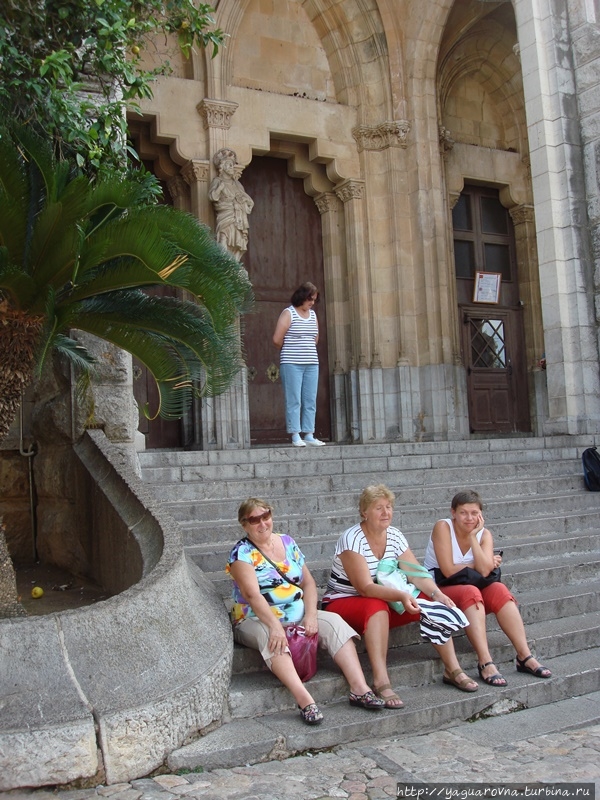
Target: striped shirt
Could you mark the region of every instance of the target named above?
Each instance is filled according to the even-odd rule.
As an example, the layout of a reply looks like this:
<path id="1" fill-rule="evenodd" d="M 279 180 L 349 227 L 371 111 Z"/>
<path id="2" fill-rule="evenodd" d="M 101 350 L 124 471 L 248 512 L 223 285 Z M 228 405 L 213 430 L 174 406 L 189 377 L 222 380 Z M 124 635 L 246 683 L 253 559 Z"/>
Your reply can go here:
<path id="1" fill-rule="evenodd" d="M 325 602 L 349 596 L 359 596 L 358 592 L 351 583 L 344 569 L 340 556 L 344 551 L 355 551 L 365 558 L 372 578 L 375 582 L 376 571 L 380 560 L 373 554 L 361 526 L 357 524 L 344 532 L 340 537 L 337 542 L 329 579 L 323 601 Z M 387 532 L 386 548 L 383 557 L 398 559 L 409 547 L 407 541 L 401 531 L 393 527 L 388 527 Z"/>
<path id="2" fill-rule="evenodd" d="M 280 363 L 305 364 L 319 364 L 316 346 L 316 342 L 318 334 L 318 324 L 315 312 L 311 309 L 308 318 L 301 317 L 294 306 L 289 306 L 288 310 L 291 316 L 291 323 L 285 335 L 281 351 Z"/>

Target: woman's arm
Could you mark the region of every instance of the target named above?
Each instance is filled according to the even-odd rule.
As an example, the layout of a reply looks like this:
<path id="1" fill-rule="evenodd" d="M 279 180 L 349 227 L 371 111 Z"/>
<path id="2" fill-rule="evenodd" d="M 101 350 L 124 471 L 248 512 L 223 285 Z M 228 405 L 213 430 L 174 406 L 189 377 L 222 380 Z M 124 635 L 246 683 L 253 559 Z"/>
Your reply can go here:
<path id="1" fill-rule="evenodd" d="M 400 601 L 409 613 L 419 613 L 419 608 L 411 594 L 389 587 L 381 586 L 373 581 L 365 558 L 360 554 L 350 550 L 346 550 L 340 554 L 340 559 L 350 582 L 361 596 L 378 598 L 387 601 Z"/>
<path id="2" fill-rule="evenodd" d="M 284 309 L 279 318 L 273 336 L 273 343 L 281 350 L 283 343 L 286 334 L 291 324 L 291 314 L 288 309 Z"/>
<path id="3" fill-rule="evenodd" d="M 418 578 L 409 577 L 409 581 L 429 597 L 433 600 L 441 602 L 450 607 L 454 607 L 455 603 L 437 586 L 433 578 L 429 577 Z M 420 563 L 409 548 L 400 556 L 399 560 L 410 562 L 418 565 Z"/>
<path id="4" fill-rule="evenodd" d="M 481 545 L 477 540 L 476 535 L 483 525 L 483 517 L 480 524 L 478 524 L 470 536 L 470 544 L 473 557 L 473 561 L 456 564 L 453 559 L 451 535 L 448 523 L 440 519 L 434 526 L 432 534 L 432 540 L 437 561 L 440 569 L 445 576 L 449 577 L 460 571 L 466 566 L 470 566 L 486 577 L 496 565 L 493 553 L 493 541 L 490 531 L 485 529 L 481 539 Z"/>
<path id="5" fill-rule="evenodd" d="M 230 564 L 230 573 L 240 589 L 242 595 L 258 619 L 269 628 L 269 648 L 274 655 L 284 652 L 287 647 L 287 638 L 282 624 L 274 614 L 265 597 L 261 594 L 254 567 L 250 564 L 238 560 Z"/>
<path id="6" fill-rule="evenodd" d="M 316 583 L 312 575 L 306 565 L 304 565 L 300 585 L 303 591 L 304 611 L 304 616 L 302 624 L 305 629 L 307 634 L 311 635 L 318 632 L 317 613 L 317 605 L 318 595 Z"/>
<path id="7" fill-rule="evenodd" d="M 473 567 L 486 578 L 496 565 L 496 558 L 493 552 L 493 538 L 491 532 L 485 527 L 479 542 L 476 535 L 484 525 L 484 518 L 480 512 L 478 523 L 476 527 L 471 533 L 470 537 L 473 556 Z"/>

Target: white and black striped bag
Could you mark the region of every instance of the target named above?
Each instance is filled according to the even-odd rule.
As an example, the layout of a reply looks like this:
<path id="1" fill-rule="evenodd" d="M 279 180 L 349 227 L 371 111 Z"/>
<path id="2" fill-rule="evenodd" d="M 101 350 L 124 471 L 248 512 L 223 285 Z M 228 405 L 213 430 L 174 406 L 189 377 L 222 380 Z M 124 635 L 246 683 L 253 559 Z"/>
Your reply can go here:
<path id="1" fill-rule="evenodd" d="M 438 601 L 431 601 L 418 598 L 419 589 L 408 581 L 408 577 L 431 577 L 430 573 L 421 565 L 403 561 L 404 571 L 395 559 L 382 559 L 379 563 L 376 575 L 376 582 L 382 585 L 402 590 L 411 594 L 415 599 L 421 611 L 420 620 L 420 633 L 422 638 L 436 644 L 444 644 L 451 636 L 455 632 L 467 627 L 469 623 L 464 613 L 456 607 L 451 608 Z M 388 604 L 401 615 L 405 610 L 403 604 L 398 601 L 392 601 Z"/>

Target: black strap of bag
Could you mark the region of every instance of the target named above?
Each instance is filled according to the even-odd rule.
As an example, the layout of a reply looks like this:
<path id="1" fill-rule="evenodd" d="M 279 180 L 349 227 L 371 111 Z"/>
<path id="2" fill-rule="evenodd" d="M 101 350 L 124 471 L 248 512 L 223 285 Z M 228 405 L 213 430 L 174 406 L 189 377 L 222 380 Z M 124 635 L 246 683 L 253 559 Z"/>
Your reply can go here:
<path id="1" fill-rule="evenodd" d="M 485 588 L 495 582 L 501 581 L 501 570 L 498 566 L 490 572 L 488 576 L 484 576 L 476 570 L 470 567 L 465 567 L 447 578 L 438 567 L 434 568 L 435 581 L 438 586 L 467 585 L 472 585 L 480 589 Z"/>
<path id="2" fill-rule="evenodd" d="M 259 552 L 264 559 L 268 562 L 287 583 L 296 587 L 297 588 L 302 588 L 297 586 L 297 584 L 293 584 L 279 568 L 267 555 L 262 552 L 258 546 L 247 537 L 244 537 L 244 541 L 251 545 L 255 549 Z"/>

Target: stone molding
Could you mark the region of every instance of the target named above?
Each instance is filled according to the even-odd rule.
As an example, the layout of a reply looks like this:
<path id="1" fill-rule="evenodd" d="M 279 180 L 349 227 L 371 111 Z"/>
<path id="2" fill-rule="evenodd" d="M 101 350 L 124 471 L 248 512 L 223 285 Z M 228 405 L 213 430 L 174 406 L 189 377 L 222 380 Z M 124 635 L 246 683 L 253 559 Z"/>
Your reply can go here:
<path id="1" fill-rule="evenodd" d="M 315 204 L 320 214 L 322 215 L 329 212 L 335 211 L 337 208 L 336 194 L 328 192 L 327 193 L 323 193 L 314 198 Z"/>
<path id="2" fill-rule="evenodd" d="M 174 200 L 180 197 L 186 197 L 188 194 L 188 185 L 181 174 L 171 177 L 167 182 L 167 187 L 171 196 Z"/>
<path id="3" fill-rule="evenodd" d="M 214 128 L 229 130 L 231 126 L 231 119 L 240 104 L 231 101 L 215 100 L 208 98 L 204 98 L 196 107 L 198 112 L 202 118 L 205 129 Z"/>
<path id="4" fill-rule="evenodd" d="M 344 203 L 354 199 L 363 199 L 365 187 L 365 182 L 363 181 L 353 179 L 349 179 L 335 187 L 335 193 L 340 200 Z"/>
<path id="5" fill-rule="evenodd" d="M 526 223 L 533 223 L 535 220 L 534 206 L 523 204 L 509 209 L 509 213 L 515 226 Z"/>
<path id="6" fill-rule="evenodd" d="M 183 177 L 187 184 L 191 186 L 196 183 L 208 182 L 210 174 L 210 162 L 203 160 L 192 159 L 185 164 L 181 171 Z"/>
<path id="7" fill-rule="evenodd" d="M 454 146 L 455 142 L 449 130 L 442 126 L 439 126 L 439 137 L 440 151 L 444 159 L 450 153 Z"/>
<path id="8" fill-rule="evenodd" d="M 392 147 L 399 147 L 405 149 L 408 145 L 408 137 L 411 127 L 410 123 L 406 119 L 397 121 L 385 122 L 379 125 L 374 126 L 360 125 L 352 129 L 352 133 L 353 137 L 357 143 L 359 152 L 365 150 L 380 151 Z"/>

